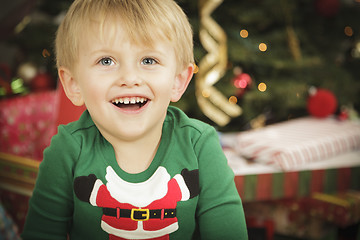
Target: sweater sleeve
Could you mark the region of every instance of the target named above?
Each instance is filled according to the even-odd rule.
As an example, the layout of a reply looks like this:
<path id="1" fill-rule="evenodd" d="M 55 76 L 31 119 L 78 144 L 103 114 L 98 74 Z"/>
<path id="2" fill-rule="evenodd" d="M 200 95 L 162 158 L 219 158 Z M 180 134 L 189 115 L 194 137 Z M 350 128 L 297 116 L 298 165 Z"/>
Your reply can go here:
<path id="1" fill-rule="evenodd" d="M 58 134 L 53 137 L 50 146 L 44 152 L 44 159 L 40 165 L 39 172 L 33 194 L 29 202 L 29 208 L 22 236 L 23 240 L 34 239 L 39 240 L 44 239 L 49 240 L 62 239 L 66 239 L 73 213 L 73 165 L 78 157 L 80 149 L 79 145 L 63 126 L 59 126 Z"/>
<path id="2" fill-rule="evenodd" d="M 204 132 L 196 144 L 194 149 L 197 151 L 199 163 L 199 172 L 200 190 L 197 215 L 201 239 L 238 239 L 243 240 L 248 239 L 244 213 L 241 200 L 235 186 L 233 172 L 227 164 L 227 160 L 220 145 L 218 136 L 215 129 L 211 128 Z"/>

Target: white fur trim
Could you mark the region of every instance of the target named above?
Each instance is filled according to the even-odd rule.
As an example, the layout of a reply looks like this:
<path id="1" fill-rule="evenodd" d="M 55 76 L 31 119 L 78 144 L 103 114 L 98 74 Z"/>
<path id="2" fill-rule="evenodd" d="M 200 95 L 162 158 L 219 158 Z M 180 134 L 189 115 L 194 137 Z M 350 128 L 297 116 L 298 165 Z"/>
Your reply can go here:
<path id="1" fill-rule="evenodd" d="M 107 171 L 106 178 L 107 182 L 106 186 L 110 193 L 113 198 L 122 203 L 128 203 L 135 206 L 140 207 L 145 207 L 156 200 L 161 199 L 167 194 L 168 188 L 168 183 L 171 177 L 170 176 L 165 168 L 160 166 L 152 176 L 147 180 L 143 182 L 139 183 L 130 183 L 125 181 L 118 176 L 115 172 L 112 167 L 108 166 L 106 170 Z"/>
<path id="2" fill-rule="evenodd" d="M 189 200 L 190 196 L 190 192 L 185 182 L 183 177 L 181 176 L 183 175 L 178 174 L 174 176 L 174 180 L 175 178 L 181 190 L 182 196 L 182 197 L 181 201 L 185 201 Z"/>
<path id="3" fill-rule="evenodd" d="M 99 179 L 97 179 L 94 184 L 93 190 L 92 190 L 89 201 L 91 205 L 96 206 L 97 206 L 96 204 L 96 200 L 99 189 L 103 184 L 101 180 Z"/>
<path id="4" fill-rule="evenodd" d="M 113 235 L 123 238 L 128 239 L 150 239 L 160 237 L 169 234 L 178 230 L 178 222 L 176 222 L 162 229 L 154 231 L 147 231 L 143 229 L 143 222 L 139 221 L 138 223 L 138 227 L 137 229 L 133 231 L 118 229 L 115 228 L 106 223 L 107 222 L 102 221 L 101 224 L 102 229 L 106 232 Z"/>

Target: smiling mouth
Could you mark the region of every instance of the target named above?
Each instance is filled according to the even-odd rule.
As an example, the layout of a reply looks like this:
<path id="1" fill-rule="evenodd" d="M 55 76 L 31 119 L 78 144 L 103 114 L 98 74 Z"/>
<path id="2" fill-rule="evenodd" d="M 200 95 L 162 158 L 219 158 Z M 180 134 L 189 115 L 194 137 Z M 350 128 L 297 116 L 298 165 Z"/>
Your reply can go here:
<path id="1" fill-rule="evenodd" d="M 142 97 L 123 97 L 121 98 L 117 98 L 111 101 L 113 105 L 117 106 L 118 108 L 125 109 L 132 109 L 136 110 L 141 108 L 145 105 L 146 105 L 149 100 L 149 99 Z"/>

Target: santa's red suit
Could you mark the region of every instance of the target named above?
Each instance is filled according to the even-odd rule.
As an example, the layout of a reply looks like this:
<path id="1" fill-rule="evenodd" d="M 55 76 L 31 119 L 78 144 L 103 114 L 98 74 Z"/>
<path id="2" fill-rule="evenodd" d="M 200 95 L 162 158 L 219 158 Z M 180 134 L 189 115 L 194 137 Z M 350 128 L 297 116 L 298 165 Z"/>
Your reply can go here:
<path id="1" fill-rule="evenodd" d="M 107 184 L 104 185 L 101 180 L 97 179 L 92 190 L 89 201 L 94 206 L 103 207 L 103 213 L 101 225 L 102 229 L 108 233 L 110 239 L 169 239 L 169 234 L 178 229 L 178 222 L 176 216 L 176 207 L 178 201 L 187 201 L 190 197 L 190 193 L 181 174 L 177 174 L 172 179 L 164 167 L 159 167 L 152 177 L 145 182 L 137 183 L 130 183 L 123 180 L 119 177 L 111 167 L 108 166 L 106 176 Z"/>

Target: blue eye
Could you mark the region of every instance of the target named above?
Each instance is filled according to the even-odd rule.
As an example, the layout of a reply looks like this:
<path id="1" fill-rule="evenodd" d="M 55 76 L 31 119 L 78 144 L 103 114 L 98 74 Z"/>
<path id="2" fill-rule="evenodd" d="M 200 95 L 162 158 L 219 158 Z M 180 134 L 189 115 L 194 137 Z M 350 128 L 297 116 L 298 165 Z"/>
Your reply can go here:
<path id="1" fill-rule="evenodd" d="M 151 58 L 144 58 L 141 63 L 144 65 L 152 65 L 157 63 L 157 61 L 155 59 Z"/>
<path id="2" fill-rule="evenodd" d="M 110 66 L 114 64 L 113 60 L 111 58 L 107 57 L 103 58 L 98 62 L 102 65 L 105 66 Z"/>

